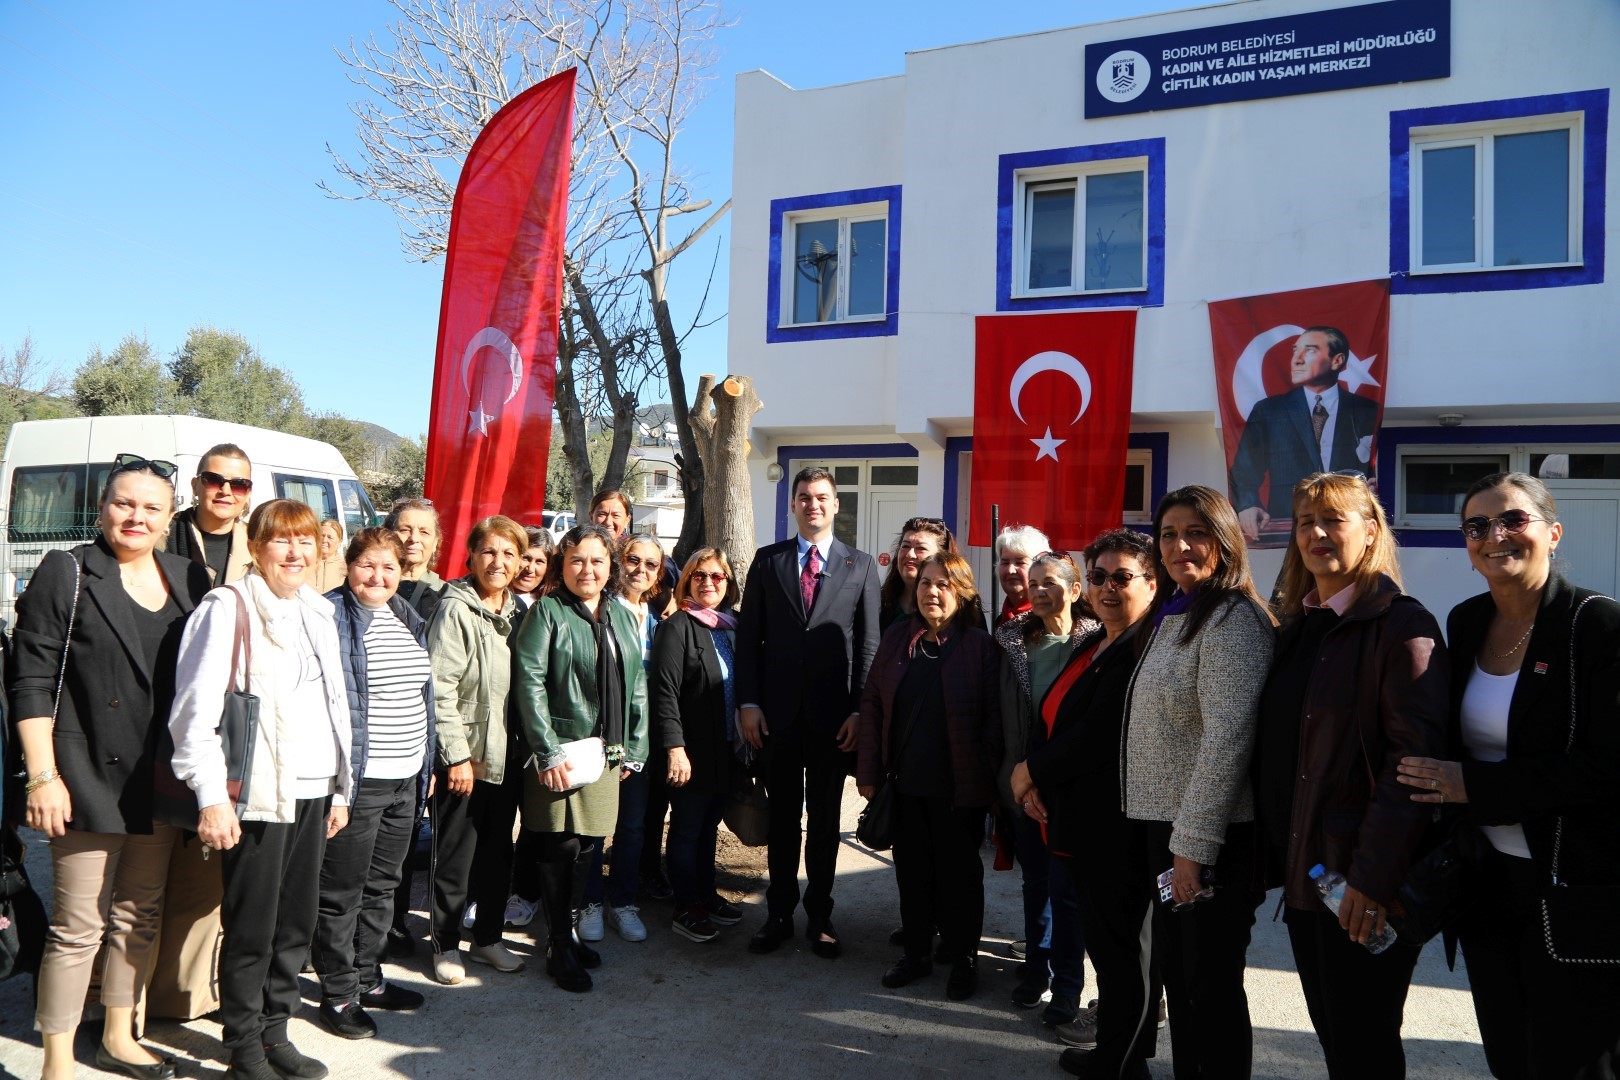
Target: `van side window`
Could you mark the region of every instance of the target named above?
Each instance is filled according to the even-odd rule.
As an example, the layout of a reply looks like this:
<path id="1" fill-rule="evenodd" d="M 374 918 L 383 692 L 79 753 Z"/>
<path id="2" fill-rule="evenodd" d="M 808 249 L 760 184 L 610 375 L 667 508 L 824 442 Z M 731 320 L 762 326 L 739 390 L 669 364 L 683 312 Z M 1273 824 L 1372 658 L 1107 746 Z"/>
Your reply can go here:
<path id="1" fill-rule="evenodd" d="M 272 473 L 277 497 L 296 500 L 305 504 L 313 510 L 318 521 L 339 518 L 338 507 L 332 482 L 326 479 L 288 474 Z"/>
<path id="2" fill-rule="evenodd" d="M 8 523 L 8 540 L 24 542 L 86 542 L 95 536 L 96 502 L 112 463 L 74 464 L 24 467 L 14 469 L 10 497 L 10 519 Z"/>

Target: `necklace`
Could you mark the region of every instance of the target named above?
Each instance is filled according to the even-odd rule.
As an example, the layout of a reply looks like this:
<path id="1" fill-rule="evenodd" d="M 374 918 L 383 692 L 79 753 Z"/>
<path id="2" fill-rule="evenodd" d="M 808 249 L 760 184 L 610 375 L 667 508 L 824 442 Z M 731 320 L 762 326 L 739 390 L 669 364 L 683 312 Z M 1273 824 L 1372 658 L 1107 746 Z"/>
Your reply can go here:
<path id="1" fill-rule="evenodd" d="M 926 638 L 919 638 L 917 645 L 918 650 L 925 657 L 929 659 L 939 659 L 941 654 L 936 643 L 934 651 L 930 651 L 929 644 L 930 644 Z"/>
<path id="2" fill-rule="evenodd" d="M 1532 621 L 1523 634 L 1511 648 L 1503 652 L 1494 654 L 1494 658 L 1499 660 L 1506 659 L 1518 652 L 1520 648 L 1524 645 L 1534 628 L 1534 621 Z"/>

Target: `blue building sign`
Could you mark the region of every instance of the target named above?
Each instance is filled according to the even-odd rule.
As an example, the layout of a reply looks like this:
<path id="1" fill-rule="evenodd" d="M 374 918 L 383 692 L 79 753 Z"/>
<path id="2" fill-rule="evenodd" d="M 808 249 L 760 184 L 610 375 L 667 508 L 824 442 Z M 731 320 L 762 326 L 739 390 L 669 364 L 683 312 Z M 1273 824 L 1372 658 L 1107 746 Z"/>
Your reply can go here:
<path id="1" fill-rule="evenodd" d="M 1085 117 L 1093 118 L 1448 77 L 1450 73 L 1450 0 L 1388 0 L 1349 7 L 1086 45 Z"/>

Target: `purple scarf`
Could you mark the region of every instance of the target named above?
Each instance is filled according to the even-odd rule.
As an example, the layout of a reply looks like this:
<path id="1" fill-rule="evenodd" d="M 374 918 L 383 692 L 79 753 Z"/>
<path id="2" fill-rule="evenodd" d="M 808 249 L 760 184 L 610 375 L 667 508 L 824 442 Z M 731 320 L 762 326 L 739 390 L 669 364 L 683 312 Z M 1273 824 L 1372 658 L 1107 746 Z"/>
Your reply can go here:
<path id="1" fill-rule="evenodd" d="M 731 631 L 736 630 L 737 620 L 733 613 L 703 607 L 689 599 L 682 602 L 681 609 L 697 621 L 711 630 L 716 629 Z"/>

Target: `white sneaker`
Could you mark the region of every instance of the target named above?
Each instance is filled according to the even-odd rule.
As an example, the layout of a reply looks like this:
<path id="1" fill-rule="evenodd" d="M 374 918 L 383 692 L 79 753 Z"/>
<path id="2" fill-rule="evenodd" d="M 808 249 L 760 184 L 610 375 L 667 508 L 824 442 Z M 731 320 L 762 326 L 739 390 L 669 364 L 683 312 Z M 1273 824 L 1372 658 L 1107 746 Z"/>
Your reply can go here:
<path id="1" fill-rule="evenodd" d="M 525 967 L 525 961 L 509 950 L 503 942 L 498 942 L 487 946 L 474 944 L 469 951 L 469 958 L 475 962 L 492 966 L 498 971 L 508 973 L 520 971 Z"/>
<path id="2" fill-rule="evenodd" d="M 639 908 L 635 905 L 616 907 L 610 905 L 607 909 L 607 918 L 614 926 L 623 940 L 627 942 L 641 942 L 647 940 L 648 932 L 639 914 Z"/>
<path id="3" fill-rule="evenodd" d="M 507 927 L 521 928 L 528 926 L 533 919 L 538 909 L 538 902 L 530 902 L 519 896 L 514 894 L 509 899 L 506 906 L 504 920 Z"/>
<path id="4" fill-rule="evenodd" d="M 462 921 L 462 925 L 464 929 L 471 929 L 474 925 L 476 918 L 478 904 L 475 900 L 467 906 Z"/>
<path id="5" fill-rule="evenodd" d="M 587 903 L 577 912 L 577 931 L 581 940 L 587 942 L 602 941 L 605 935 L 603 905 L 598 903 Z"/>
<path id="6" fill-rule="evenodd" d="M 463 982 L 465 975 L 465 968 L 458 951 L 454 950 L 447 952 L 433 954 L 433 973 L 436 980 L 442 984 L 453 985 Z"/>

